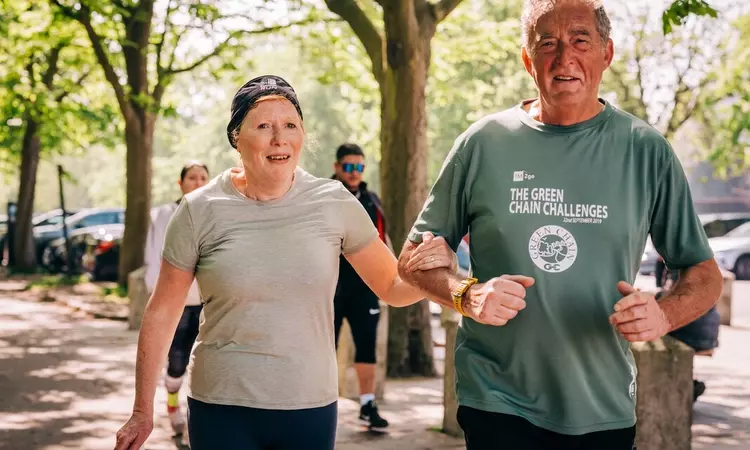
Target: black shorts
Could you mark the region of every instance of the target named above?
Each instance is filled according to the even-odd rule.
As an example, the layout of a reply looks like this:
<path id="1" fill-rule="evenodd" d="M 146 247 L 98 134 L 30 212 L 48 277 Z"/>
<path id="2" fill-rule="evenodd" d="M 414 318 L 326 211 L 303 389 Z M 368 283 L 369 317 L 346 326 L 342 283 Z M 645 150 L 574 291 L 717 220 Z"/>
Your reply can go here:
<path id="1" fill-rule="evenodd" d="M 201 402 L 188 396 L 188 424 L 191 449 L 196 450 L 261 450 L 265 449 L 286 450 L 333 450 L 335 445 L 337 418 L 337 403 L 315 408 L 295 410 L 277 410 L 213 404 Z"/>
<path id="2" fill-rule="evenodd" d="M 635 427 L 596 432 L 580 435 L 567 435 L 554 432 L 536 426 L 525 419 L 518 416 L 484 411 L 460 405 L 458 409 L 457 418 L 459 424 L 464 431 L 467 450 L 623 450 L 635 450 Z"/>
<path id="3" fill-rule="evenodd" d="M 369 290 L 360 290 L 357 292 L 351 291 L 345 295 L 335 295 L 334 300 L 334 326 L 336 345 L 337 346 L 343 319 L 346 318 L 351 328 L 355 349 L 355 363 L 367 363 L 372 364 L 376 363 L 376 344 L 377 330 L 380 313 L 380 307 L 378 297 Z"/>

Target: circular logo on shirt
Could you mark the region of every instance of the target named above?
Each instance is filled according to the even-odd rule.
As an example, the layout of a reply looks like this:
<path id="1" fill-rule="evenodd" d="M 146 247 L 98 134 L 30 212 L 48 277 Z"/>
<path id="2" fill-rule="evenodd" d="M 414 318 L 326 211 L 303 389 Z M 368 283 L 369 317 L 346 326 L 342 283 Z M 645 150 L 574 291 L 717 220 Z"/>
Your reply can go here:
<path id="1" fill-rule="evenodd" d="M 529 253 L 531 258 L 538 267 L 546 272 L 557 273 L 565 271 L 572 266 L 576 259 L 578 247 L 575 239 L 572 234 L 565 229 L 554 225 L 542 226 L 534 232 L 530 238 L 529 243 Z"/>

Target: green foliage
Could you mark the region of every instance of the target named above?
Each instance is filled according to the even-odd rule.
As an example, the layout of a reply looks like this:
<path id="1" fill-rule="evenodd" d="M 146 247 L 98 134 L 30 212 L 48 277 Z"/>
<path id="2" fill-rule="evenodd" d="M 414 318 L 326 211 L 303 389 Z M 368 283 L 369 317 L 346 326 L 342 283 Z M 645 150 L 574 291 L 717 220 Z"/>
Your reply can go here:
<path id="1" fill-rule="evenodd" d="M 691 14 L 701 16 L 708 16 L 716 18 L 719 13 L 704 0 L 675 0 L 669 8 L 662 13 L 662 28 L 665 35 L 671 33 L 674 26 L 678 26 L 684 23 Z"/>
<path id="2" fill-rule="evenodd" d="M 709 94 L 703 97 L 702 112 L 700 118 L 705 130 L 703 138 L 708 149 L 707 156 L 712 165 L 720 172 L 726 175 L 737 175 L 745 173 L 750 164 L 750 82 L 750 75 L 747 69 L 747 62 L 750 58 L 750 15 L 745 15 L 736 21 L 735 26 L 739 33 L 732 45 L 732 56 L 724 59 L 722 64 L 711 74 L 712 90 Z"/>
<path id="3" fill-rule="evenodd" d="M 501 5 L 483 0 L 465 0 L 440 26 L 432 42 L 432 55 L 426 99 L 428 115 L 429 163 L 428 178 L 433 180 L 453 142 L 471 123 L 485 115 L 510 107 L 524 98 L 534 95 L 533 82 L 524 69 L 520 57 L 520 24 L 521 0 L 508 0 Z M 298 36 L 302 50 L 302 60 L 319 82 L 330 86 L 341 101 L 340 108 L 346 110 L 343 120 L 353 136 L 364 148 L 376 153 L 374 160 L 379 161 L 380 94 L 378 85 L 372 74 L 370 62 L 363 47 L 348 25 L 342 23 L 314 29 Z M 374 2 L 359 2 L 374 24 L 382 30 L 382 15 Z M 370 172 L 366 177 L 373 185 L 378 179 Z"/>
<path id="4" fill-rule="evenodd" d="M 27 289 L 40 288 L 49 288 L 53 289 L 58 287 L 73 286 L 87 281 L 86 278 L 80 275 L 48 275 L 50 276 L 45 276 L 31 282 L 27 287 Z"/>
<path id="5" fill-rule="evenodd" d="M 518 104 L 522 99 L 534 97 L 536 93 L 532 79 L 525 70 L 520 55 L 521 37 L 521 25 L 520 20 L 522 0 L 507 0 L 501 8 L 493 2 L 478 0 L 466 0 L 440 27 L 433 41 L 432 61 L 427 95 L 428 133 L 430 148 L 428 177 L 433 180 L 455 140 L 472 123 L 489 114 L 503 110 Z"/>
<path id="6" fill-rule="evenodd" d="M 6 119 L 0 125 L 0 157 L 5 163 L 0 170 L 16 169 L 19 160 L 22 139 L 28 122 L 32 120 L 39 124 L 39 135 L 43 155 L 69 153 L 94 144 L 110 147 L 118 134 L 115 108 L 106 95 L 101 95 L 104 89 L 100 73 L 82 33 L 53 15 L 47 3 L 19 2 L 2 4 L 2 15 L 7 21 L 4 26 L 8 32 L 0 36 L 0 42 L 7 51 L 0 52 L 0 116 Z"/>
<path id="7" fill-rule="evenodd" d="M 119 285 L 112 287 L 108 286 L 102 287 L 101 292 L 104 297 L 113 297 L 121 299 L 128 297 L 127 287 Z"/>

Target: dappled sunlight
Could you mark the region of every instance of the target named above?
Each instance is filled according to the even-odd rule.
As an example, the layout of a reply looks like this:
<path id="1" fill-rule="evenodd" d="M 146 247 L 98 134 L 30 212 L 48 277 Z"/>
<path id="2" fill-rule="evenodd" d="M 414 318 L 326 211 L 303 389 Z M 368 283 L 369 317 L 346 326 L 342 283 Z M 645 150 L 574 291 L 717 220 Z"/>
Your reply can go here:
<path id="1" fill-rule="evenodd" d="M 24 443 L 20 448 L 57 450 L 66 449 L 98 449 L 111 448 L 114 444 L 114 435 L 130 415 L 133 397 L 136 333 L 125 330 L 125 323 L 71 316 L 68 310 L 54 305 L 1 299 L 3 311 L 21 317 L 19 321 L 5 313 L 0 315 L 0 388 L 10 385 L 10 389 L 2 389 L 3 400 L 0 404 L 0 443 Z M 164 424 L 157 424 L 148 449 L 175 449 Z M 157 405 L 162 412 L 166 406 L 158 400 Z"/>

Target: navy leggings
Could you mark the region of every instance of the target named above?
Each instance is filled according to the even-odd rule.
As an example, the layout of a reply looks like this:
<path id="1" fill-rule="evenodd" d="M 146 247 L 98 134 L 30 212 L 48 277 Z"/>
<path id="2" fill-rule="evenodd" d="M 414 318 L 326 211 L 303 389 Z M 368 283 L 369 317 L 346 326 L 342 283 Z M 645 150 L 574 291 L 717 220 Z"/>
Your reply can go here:
<path id="1" fill-rule="evenodd" d="M 337 402 L 322 407 L 297 410 L 272 410 L 205 403 L 188 397 L 188 422 L 191 450 L 334 450 L 337 419 Z"/>

